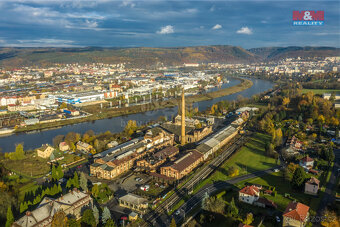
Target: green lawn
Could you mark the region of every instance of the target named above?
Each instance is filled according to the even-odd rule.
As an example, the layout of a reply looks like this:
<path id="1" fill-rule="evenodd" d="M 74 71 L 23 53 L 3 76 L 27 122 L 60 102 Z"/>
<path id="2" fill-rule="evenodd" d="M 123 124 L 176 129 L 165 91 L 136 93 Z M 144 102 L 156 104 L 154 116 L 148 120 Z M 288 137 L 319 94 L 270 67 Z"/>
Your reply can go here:
<path id="1" fill-rule="evenodd" d="M 312 91 L 315 94 L 319 94 L 321 95 L 325 93 L 329 93 L 336 92 L 338 94 L 340 94 L 340 90 L 334 89 L 302 89 L 302 92 L 305 93 Z"/>
<path id="2" fill-rule="evenodd" d="M 262 170 L 268 169 L 276 166 L 276 160 L 273 158 L 265 156 L 265 147 L 266 143 L 271 141 L 270 136 L 260 133 L 254 133 L 250 138 L 248 142 L 235 154 L 214 172 L 210 177 L 203 181 L 195 187 L 194 192 L 196 192 L 207 183 L 213 183 L 213 181 L 224 181 L 232 178 L 227 175 L 227 169 L 233 166 L 239 168 L 239 175 L 243 175 Z"/>
<path id="3" fill-rule="evenodd" d="M 317 201 L 320 199 L 303 193 L 303 191 L 296 191 L 292 189 L 290 183 L 285 180 L 281 172 L 277 172 L 279 173 L 274 173 L 265 175 L 261 177 L 248 180 L 238 183 L 236 187 L 243 188 L 246 182 L 250 183 L 263 185 L 270 186 L 274 186 L 277 192 L 277 196 L 263 195 L 263 196 L 275 202 L 278 206 L 278 210 L 283 212 L 288 204 L 290 202 L 294 200 L 300 202 L 309 206 L 313 209 L 317 208 L 313 201 Z M 287 192 L 290 196 L 290 198 L 283 197 Z"/>

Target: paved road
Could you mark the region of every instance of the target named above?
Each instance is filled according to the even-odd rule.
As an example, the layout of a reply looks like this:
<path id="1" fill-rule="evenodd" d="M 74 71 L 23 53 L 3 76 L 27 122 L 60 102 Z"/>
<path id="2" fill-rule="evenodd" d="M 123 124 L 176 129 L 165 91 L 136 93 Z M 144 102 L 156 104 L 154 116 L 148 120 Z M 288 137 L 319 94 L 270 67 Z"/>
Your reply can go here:
<path id="1" fill-rule="evenodd" d="M 235 184 L 241 181 L 258 177 L 263 175 L 272 173 L 274 169 L 279 168 L 281 166 L 277 166 L 266 170 L 260 171 L 245 175 L 233 178 L 233 179 L 226 181 L 222 181 L 211 184 L 205 186 L 201 189 L 192 197 L 187 201 L 179 208 L 180 213 L 181 214 L 172 216 L 175 218 L 176 222 L 177 223 L 181 222 L 187 213 L 191 211 L 196 205 L 200 204 L 205 196 L 213 194 L 217 191 L 223 189 L 231 188 L 236 187 L 232 184 Z M 173 218 L 171 217 L 169 217 L 168 223 Z"/>
<path id="2" fill-rule="evenodd" d="M 330 204 L 336 200 L 332 194 L 334 189 L 335 190 L 336 188 L 337 178 L 339 174 L 338 168 L 339 170 L 340 166 L 340 149 L 335 149 L 337 150 L 334 150 L 335 157 L 334 161 L 334 165 L 332 171 L 330 179 L 327 184 L 326 187 L 325 191 L 324 196 L 321 201 L 318 208 L 317 213 L 318 216 L 321 217 L 323 210 L 328 206 L 326 205 Z"/>

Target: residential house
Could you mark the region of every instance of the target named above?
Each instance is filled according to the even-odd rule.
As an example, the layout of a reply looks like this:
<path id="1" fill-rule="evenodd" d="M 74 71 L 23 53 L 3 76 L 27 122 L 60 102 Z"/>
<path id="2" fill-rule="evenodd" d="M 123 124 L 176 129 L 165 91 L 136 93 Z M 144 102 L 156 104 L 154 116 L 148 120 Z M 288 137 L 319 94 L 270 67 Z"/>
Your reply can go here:
<path id="1" fill-rule="evenodd" d="M 55 149 L 51 146 L 47 144 L 44 144 L 43 146 L 37 149 L 37 153 L 38 157 L 45 158 L 45 159 L 50 157 L 52 153 L 53 153 Z"/>
<path id="2" fill-rule="evenodd" d="M 60 210 L 64 211 L 66 215 L 70 215 L 75 217 L 77 219 L 81 219 L 81 212 L 84 207 L 92 208 L 93 200 L 89 194 L 82 192 L 77 189 L 72 189 L 69 193 L 65 194 L 56 199 L 45 197 L 40 203 L 38 207 L 34 210 L 30 212 L 26 212 L 24 216 L 17 220 L 12 224 L 12 227 L 47 227 L 51 226 L 52 219 L 55 213 Z"/>
<path id="3" fill-rule="evenodd" d="M 308 156 L 305 157 L 301 159 L 300 158 L 299 165 L 305 169 L 311 169 L 313 167 L 314 163 L 314 159 L 313 159 Z"/>
<path id="4" fill-rule="evenodd" d="M 65 152 L 63 151 L 68 151 L 70 149 L 69 145 L 65 142 L 61 142 L 59 145 L 59 150 Z"/>
<path id="5" fill-rule="evenodd" d="M 77 150 L 86 152 L 90 152 L 91 148 L 92 150 L 93 148 L 94 147 L 89 144 L 81 141 L 78 141 L 76 145 L 77 149 Z"/>
<path id="6" fill-rule="evenodd" d="M 133 193 L 128 193 L 128 194 L 123 196 L 118 199 L 119 203 L 119 206 L 128 208 L 139 212 L 144 213 L 145 211 L 148 207 L 147 199 L 144 198 L 137 195 L 131 194 Z"/>
<path id="7" fill-rule="evenodd" d="M 169 165 L 160 168 L 161 174 L 170 177 L 177 179 L 177 180 L 180 179 L 188 174 L 203 161 L 203 154 L 202 154 L 196 150 L 189 150 L 187 154 L 177 160 L 173 163 Z"/>
<path id="8" fill-rule="evenodd" d="M 308 220 L 309 214 L 309 207 L 301 203 L 297 202 L 292 202 L 288 204 L 284 213 L 283 214 L 283 227 L 301 227 L 305 226 Z"/>
<path id="9" fill-rule="evenodd" d="M 320 181 L 314 177 L 311 177 L 305 184 L 305 192 L 306 194 L 317 195 L 319 188 Z"/>
<path id="10" fill-rule="evenodd" d="M 250 204 L 254 204 L 254 202 L 258 200 L 260 195 L 260 188 L 254 185 L 250 185 L 252 186 L 246 186 L 239 191 L 239 201 L 244 202 Z"/>

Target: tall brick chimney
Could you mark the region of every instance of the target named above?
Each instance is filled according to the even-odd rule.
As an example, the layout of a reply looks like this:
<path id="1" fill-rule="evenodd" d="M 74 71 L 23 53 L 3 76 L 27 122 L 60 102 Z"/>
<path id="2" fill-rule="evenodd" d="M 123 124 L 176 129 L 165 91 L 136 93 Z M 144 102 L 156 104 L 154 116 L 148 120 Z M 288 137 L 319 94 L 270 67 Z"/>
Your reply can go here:
<path id="1" fill-rule="evenodd" d="M 185 128 L 185 102 L 184 87 L 182 89 L 182 102 L 181 119 L 181 144 L 182 146 L 185 145 L 186 141 Z"/>

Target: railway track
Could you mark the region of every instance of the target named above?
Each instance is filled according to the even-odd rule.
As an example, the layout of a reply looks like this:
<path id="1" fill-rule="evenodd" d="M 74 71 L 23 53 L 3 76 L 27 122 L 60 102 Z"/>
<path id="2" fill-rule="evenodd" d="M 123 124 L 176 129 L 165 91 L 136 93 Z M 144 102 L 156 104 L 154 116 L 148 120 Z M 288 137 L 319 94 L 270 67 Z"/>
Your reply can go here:
<path id="1" fill-rule="evenodd" d="M 188 191 L 193 189 L 195 185 L 205 179 L 228 158 L 236 151 L 246 142 L 246 136 L 242 136 L 238 138 L 219 155 L 215 158 L 206 166 L 198 171 L 194 176 L 194 177 L 189 180 L 179 189 L 174 192 L 170 197 L 163 201 L 163 203 L 159 205 L 156 209 L 145 215 L 143 219 L 149 224 L 154 225 L 158 218 L 162 215 L 167 213 L 169 209 L 170 209 L 180 201 L 182 197 L 186 195 Z M 146 223 L 144 226 L 148 226 Z"/>

